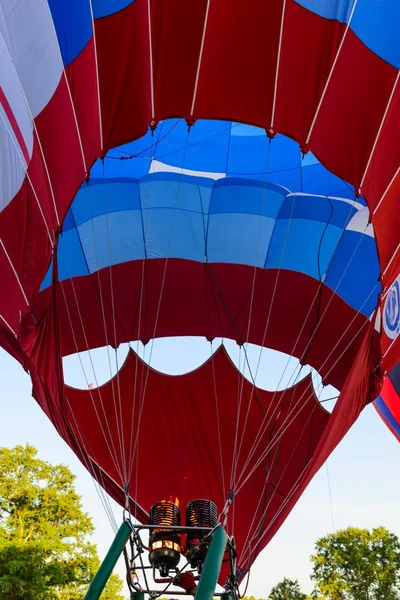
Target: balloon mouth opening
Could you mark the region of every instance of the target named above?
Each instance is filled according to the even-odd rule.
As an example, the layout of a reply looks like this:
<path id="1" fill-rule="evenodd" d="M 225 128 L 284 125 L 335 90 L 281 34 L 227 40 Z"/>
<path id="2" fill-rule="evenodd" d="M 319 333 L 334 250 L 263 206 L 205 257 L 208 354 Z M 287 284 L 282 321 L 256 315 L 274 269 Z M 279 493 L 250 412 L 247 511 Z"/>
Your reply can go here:
<path id="1" fill-rule="evenodd" d="M 169 337 L 153 339 L 146 343 L 137 341 L 121 344 L 117 349 L 107 346 L 69 355 L 63 358 L 64 383 L 69 387 L 82 390 L 94 390 L 118 378 L 130 352 L 134 352 L 145 365 L 150 369 L 166 375 L 175 376 L 185 375 L 199 369 L 211 359 L 222 346 L 238 373 L 253 386 L 259 389 L 274 393 L 289 390 L 305 378 L 310 377 L 313 393 L 325 411 L 332 412 L 340 392 L 331 385 L 324 385 L 323 380 L 318 371 L 308 364 L 302 365 L 297 357 L 266 347 L 261 347 L 251 343 L 239 345 L 231 339 L 219 338 L 209 341 L 205 337 L 189 336 L 187 337 Z"/>

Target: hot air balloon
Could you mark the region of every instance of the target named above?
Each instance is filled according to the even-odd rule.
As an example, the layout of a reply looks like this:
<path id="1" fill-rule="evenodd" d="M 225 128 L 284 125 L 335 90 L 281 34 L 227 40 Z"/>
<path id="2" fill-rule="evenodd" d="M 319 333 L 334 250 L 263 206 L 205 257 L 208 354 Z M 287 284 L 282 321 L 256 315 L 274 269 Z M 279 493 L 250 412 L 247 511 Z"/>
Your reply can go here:
<path id="1" fill-rule="evenodd" d="M 0 0 L 0 209 L 0 343 L 30 372 L 34 397 L 64 439 L 103 488 L 125 508 L 127 517 L 104 567 L 86 598 L 98 598 L 107 573 L 130 536 L 133 546 L 143 548 L 135 518 L 150 530 L 149 557 L 154 570 L 171 586 L 182 553 L 200 574 L 198 598 L 212 598 L 217 578 L 234 597 L 253 561 L 280 527 L 304 489 L 366 405 L 378 396 L 384 375 L 399 362 L 400 298 L 399 290 L 400 232 L 397 200 L 400 184 L 400 56 L 397 35 L 400 8 L 394 0 L 327 0 L 319 5 L 310 0 L 236 1 L 212 0 L 88 0 L 72 2 Z M 131 351 L 116 375 L 102 385 L 86 373 L 85 391 L 64 384 L 63 358 L 105 346 L 112 354 L 123 343 L 139 340 L 146 346 L 165 336 L 233 339 L 241 348 L 250 376 L 250 382 L 234 366 L 223 348 L 210 353 L 210 359 L 196 370 L 173 378 L 152 368 Z M 341 392 L 331 415 L 319 402 L 310 378 L 294 378 L 284 391 L 265 392 L 257 386 L 257 368 L 248 363 L 248 343 L 280 351 L 310 366 Z M 144 593 L 132 579 L 132 594 Z M 174 497 L 187 509 L 183 518 Z M 217 565 L 211 577 L 207 562 Z"/>

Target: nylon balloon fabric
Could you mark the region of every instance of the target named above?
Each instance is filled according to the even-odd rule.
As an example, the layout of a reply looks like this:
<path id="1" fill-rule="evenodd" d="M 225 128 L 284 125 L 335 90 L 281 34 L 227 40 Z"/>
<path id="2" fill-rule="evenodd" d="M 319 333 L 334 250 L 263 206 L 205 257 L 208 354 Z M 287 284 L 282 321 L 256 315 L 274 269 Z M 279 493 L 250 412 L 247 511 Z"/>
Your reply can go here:
<path id="1" fill-rule="evenodd" d="M 383 375 L 400 361 L 400 213 L 397 206 L 400 189 L 400 56 L 397 36 L 400 8 L 395 0 L 377 3 L 373 0 L 256 0 L 249 5 L 237 0 L 75 0 L 65 3 L 54 0 L 0 0 L 0 344 L 30 372 L 35 398 L 58 431 L 101 485 L 123 505 L 127 488 L 131 505 L 145 519 L 151 504 L 163 497 L 168 483 L 160 469 L 158 482 L 134 487 L 149 467 L 143 455 L 124 443 L 138 432 L 140 449 L 147 443 L 149 456 L 179 457 L 197 494 L 207 459 L 217 469 L 222 445 L 224 463 L 236 464 L 237 477 L 209 490 L 221 509 L 230 486 L 235 494 L 235 523 L 258 534 L 249 549 L 241 528 L 239 532 L 243 550 L 242 575 L 282 523 L 316 471 L 352 425 L 365 405 L 378 396 Z M 236 443 L 211 444 L 206 458 L 201 442 L 209 437 L 209 421 L 194 418 L 211 405 L 202 406 L 191 387 L 193 374 L 170 380 L 131 356 L 123 369 L 106 387 L 80 393 L 64 386 L 63 357 L 105 346 L 110 353 L 122 343 L 140 340 L 148 347 L 156 337 L 187 336 L 234 339 L 245 354 L 248 343 L 286 353 L 319 371 L 324 384 L 332 384 L 341 392 L 330 418 L 307 393 L 291 417 L 283 410 L 284 427 L 274 430 L 274 442 L 264 437 L 275 421 L 253 413 L 254 394 L 259 396 L 256 369 L 251 384 L 243 380 L 244 400 L 222 376 L 227 370 L 237 383 L 238 375 L 221 349 L 200 371 L 208 404 L 213 393 L 214 412 L 224 418 Z M 166 437 L 160 418 L 171 399 L 171 454 L 157 451 L 157 440 Z M 119 383 L 133 365 L 144 377 L 122 397 Z M 320 424 L 311 433 L 303 420 L 312 406 Z M 311 440 L 306 453 L 303 437 L 293 433 L 297 424 Z M 260 503 L 250 515 L 246 508 L 246 495 Z M 172 481 L 187 498 L 178 468 Z M 290 459 L 298 441 L 302 448 L 297 462 Z M 183 447 L 191 458 L 192 472 L 188 473 Z M 196 399 L 196 412 L 188 400 L 189 388 Z M 284 493 L 273 478 L 279 470 Z M 138 407 L 147 433 L 142 435 Z M 282 449 L 271 456 L 269 444 Z M 148 381 L 151 403 L 146 402 Z"/>

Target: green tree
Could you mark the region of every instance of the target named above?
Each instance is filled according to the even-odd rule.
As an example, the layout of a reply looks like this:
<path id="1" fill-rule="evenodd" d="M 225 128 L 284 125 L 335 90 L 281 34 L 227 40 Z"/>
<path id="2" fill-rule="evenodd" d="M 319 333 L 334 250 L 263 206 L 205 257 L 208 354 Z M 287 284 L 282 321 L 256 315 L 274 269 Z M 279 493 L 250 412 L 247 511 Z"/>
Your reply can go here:
<path id="1" fill-rule="evenodd" d="M 317 541 L 315 554 L 311 558 L 313 566 L 313 572 L 311 578 L 316 582 L 315 589 L 315 595 L 319 594 L 328 600 L 398 600 L 400 596 L 400 542 L 396 535 L 381 527 L 370 530 L 350 528 L 326 536 Z"/>
<path id="2" fill-rule="evenodd" d="M 301 592 L 300 586 L 297 580 L 292 580 L 285 578 L 280 582 L 271 590 L 268 600 L 306 600 L 307 596 Z"/>
<path id="3" fill-rule="evenodd" d="M 80 498 L 75 490 L 74 483 L 75 477 L 65 465 L 53 465 L 38 458 L 36 449 L 30 445 L 9 448 L 0 447 L 0 600 L 81 600 L 99 564 L 96 547 L 88 540 L 94 529 L 90 517 L 82 509 Z M 123 600 L 121 593 L 122 581 L 114 575 L 102 596 L 104 600 Z"/>

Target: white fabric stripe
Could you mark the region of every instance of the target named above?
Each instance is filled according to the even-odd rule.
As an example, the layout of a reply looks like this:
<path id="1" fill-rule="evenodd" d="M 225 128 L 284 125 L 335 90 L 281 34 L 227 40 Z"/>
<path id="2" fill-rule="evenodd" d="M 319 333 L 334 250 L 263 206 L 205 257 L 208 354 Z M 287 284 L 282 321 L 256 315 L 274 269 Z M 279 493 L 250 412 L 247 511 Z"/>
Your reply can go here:
<path id="1" fill-rule="evenodd" d="M 218 180 L 226 177 L 226 173 L 222 173 L 201 171 L 189 169 L 184 169 L 167 164 L 156 160 L 152 160 L 149 171 L 149 174 L 165 172 L 169 172 L 178 173 L 181 175 L 187 175 L 206 178 L 214 180 Z"/>
<path id="2" fill-rule="evenodd" d="M 47 0 L 6 0 L 0 0 L 0 29 L 12 56 L 34 117 L 40 113 L 52 97 L 59 83 L 63 70 L 63 64 L 60 56 L 57 36 L 49 6 Z"/>

